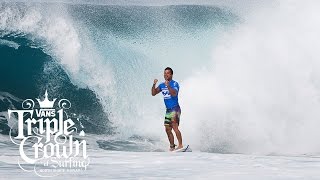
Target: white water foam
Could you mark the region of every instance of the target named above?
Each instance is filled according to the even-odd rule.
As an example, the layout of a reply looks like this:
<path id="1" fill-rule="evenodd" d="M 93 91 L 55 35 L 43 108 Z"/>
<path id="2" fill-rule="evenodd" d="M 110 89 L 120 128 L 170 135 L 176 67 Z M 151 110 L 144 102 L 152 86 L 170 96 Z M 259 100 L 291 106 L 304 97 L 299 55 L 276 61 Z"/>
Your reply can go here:
<path id="1" fill-rule="evenodd" d="M 207 67 L 202 71 L 195 74 L 182 83 L 181 96 L 181 102 L 184 106 L 184 120 L 189 123 L 183 124 L 185 139 L 192 139 L 194 145 L 204 151 L 267 154 L 271 153 L 284 154 L 309 154 L 319 153 L 320 145 L 319 141 L 320 135 L 318 128 L 320 115 L 320 89 L 319 72 L 320 68 L 318 47 L 320 47 L 320 21 L 316 20 L 320 15 L 317 9 L 320 5 L 318 1 L 281 1 L 254 13 L 252 17 L 248 17 L 245 21 L 232 31 L 225 34 L 212 52 L 212 67 Z"/>

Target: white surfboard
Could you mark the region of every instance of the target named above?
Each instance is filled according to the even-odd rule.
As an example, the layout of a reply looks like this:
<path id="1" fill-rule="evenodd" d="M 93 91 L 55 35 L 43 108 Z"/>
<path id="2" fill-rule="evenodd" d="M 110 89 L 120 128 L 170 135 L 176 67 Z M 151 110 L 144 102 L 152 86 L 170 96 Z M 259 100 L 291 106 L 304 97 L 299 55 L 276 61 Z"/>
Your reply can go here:
<path id="1" fill-rule="evenodd" d="M 172 151 L 173 152 L 192 152 L 192 151 L 189 145 L 188 145 L 184 147 L 183 148 Z"/>

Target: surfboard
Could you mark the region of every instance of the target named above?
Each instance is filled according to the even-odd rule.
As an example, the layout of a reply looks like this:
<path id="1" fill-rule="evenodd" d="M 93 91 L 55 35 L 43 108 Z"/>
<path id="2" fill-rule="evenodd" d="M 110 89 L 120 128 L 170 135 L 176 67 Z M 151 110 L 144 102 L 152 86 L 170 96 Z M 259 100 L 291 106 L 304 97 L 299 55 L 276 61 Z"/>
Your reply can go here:
<path id="1" fill-rule="evenodd" d="M 183 148 L 172 151 L 173 152 L 192 152 L 192 151 L 189 145 L 188 145 L 184 147 Z"/>

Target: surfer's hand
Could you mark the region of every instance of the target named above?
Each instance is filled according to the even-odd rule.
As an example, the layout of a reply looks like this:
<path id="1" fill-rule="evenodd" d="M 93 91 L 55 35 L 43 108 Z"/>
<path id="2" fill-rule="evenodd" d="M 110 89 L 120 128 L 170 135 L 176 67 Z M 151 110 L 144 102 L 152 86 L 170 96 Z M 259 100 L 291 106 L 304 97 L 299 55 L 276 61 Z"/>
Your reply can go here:
<path id="1" fill-rule="evenodd" d="M 167 79 L 165 82 L 166 87 L 167 86 L 169 85 L 169 81 Z"/>
<path id="2" fill-rule="evenodd" d="M 158 81 L 158 79 L 154 79 L 154 83 L 152 84 L 156 84 Z"/>

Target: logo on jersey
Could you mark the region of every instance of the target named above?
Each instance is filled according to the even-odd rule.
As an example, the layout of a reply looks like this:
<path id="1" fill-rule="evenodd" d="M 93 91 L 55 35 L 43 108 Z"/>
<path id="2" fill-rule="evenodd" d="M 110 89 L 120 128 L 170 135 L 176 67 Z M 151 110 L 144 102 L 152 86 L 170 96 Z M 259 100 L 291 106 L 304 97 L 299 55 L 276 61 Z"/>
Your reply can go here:
<path id="1" fill-rule="evenodd" d="M 168 89 L 169 88 L 163 88 L 162 91 L 162 93 L 164 97 L 164 99 L 170 99 L 171 97 L 170 93 Z"/>

